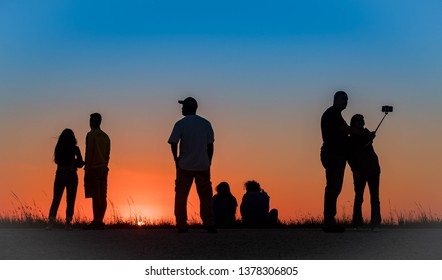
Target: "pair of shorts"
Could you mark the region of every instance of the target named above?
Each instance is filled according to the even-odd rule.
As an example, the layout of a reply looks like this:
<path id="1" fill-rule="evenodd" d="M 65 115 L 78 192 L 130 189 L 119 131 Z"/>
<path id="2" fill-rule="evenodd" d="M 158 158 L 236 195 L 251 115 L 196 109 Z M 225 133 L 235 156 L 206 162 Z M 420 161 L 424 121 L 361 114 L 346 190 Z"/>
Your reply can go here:
<path id="1" fill-rule="evenodd" d="M 99 197 L 106 196 L 107 190 L 107 180 L 109 168 L 105 167 L 100 167 L 92 169 L 85 171 L 84 184 L 85 193 L 85 197 L 88 198 Z"/>

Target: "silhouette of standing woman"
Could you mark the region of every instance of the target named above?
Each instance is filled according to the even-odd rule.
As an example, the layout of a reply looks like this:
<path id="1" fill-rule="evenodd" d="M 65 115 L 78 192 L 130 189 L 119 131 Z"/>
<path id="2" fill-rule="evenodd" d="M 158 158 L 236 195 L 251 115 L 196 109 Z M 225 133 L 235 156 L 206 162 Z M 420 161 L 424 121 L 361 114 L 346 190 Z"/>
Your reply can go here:
<path id="1" fill-rule="evenodd" d="M 370 225 L 373 230 L 381 224 L 380 203 L 379 194 L 380 174 L 381 173 L 378 157 L 374 150 L 371 137 L 363 136 L 356 136 L 354 135 L 350 137 L 350 151 L 348 161 L 353 173 L 355 195 L 353 213 L 353 227 L 356 228 L 363 226 L 362 208 L 365 186 L 368 184 L 370 194 L 371 212 L 371 220 Z M 370 135 L 370 132 L 365 126 L 364 116 L 357 114 L 352 117 L 350 125 L 358 130 L 366 132 L 366 135 Z"/>
<path id="2" fill-rule="evenodd" d="M 75 137 L 74 132 L 70 129 L 64 129 L 58 139 L 54 153 L 54 161 L 57 165 L 56 174 L 54 184 L 53 198 L 49 213 L 49 220 L 46 229 L 51 230 L 53 226 L 64 190 L 66 187 L 66 198 L 67 202 L 66 215 L 66 219 L 65 230 L 72 230 L 72 221 L 78 184 L 77 168 L 81 168 L 84 164 L 82 156 Z"/>

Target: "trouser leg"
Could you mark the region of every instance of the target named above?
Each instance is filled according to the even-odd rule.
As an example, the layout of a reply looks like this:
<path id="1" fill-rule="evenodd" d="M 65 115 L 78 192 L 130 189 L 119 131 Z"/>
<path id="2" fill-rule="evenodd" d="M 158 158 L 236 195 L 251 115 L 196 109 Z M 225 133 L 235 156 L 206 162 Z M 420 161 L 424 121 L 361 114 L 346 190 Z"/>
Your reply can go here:
<path id="1" fill-rule="evenodd" d="M 362 208 L 364 192 L 366 183 L 366 179 L 360 176 L 359 174 L 357 175 L 353 174 L 354 184 L 354 191 L 355 193 L 353 209 L 353 217 L 352 222 L 354 227 L 363 226 Z"/>
<path id="2" fill-rule="evenodd" d="M 100 200 L 101 208 L 100 217 L 101 221 L 103 221 L 107 208 L 107 191 L 108 185 L 107 181 L 108 175 L 108 170 L 106 167 L 103 171 L 102 177 L 100 185 Z"/>
<path id="3" fill-rule="evenodd" d="M 323 164 L 325 168 L 326 174 L 326 184 L 324 198 L 324 223 L 326 226 L 336 224 L 335 217 L 337 210 L 337 200 L 342 189 L 343 180 L 344 176 L 346 161 L 345 156 L 327 156 L 326 159 L 323 159 Z"/>
<path id="4" fill-rule="evenodd" d="M 102 223 L 104 218 L 107 207 L 107 184 L 108 168 L 99 168 L 101 169 L 94 170 L 96 178 L 95 179 L 95 190 L 92 199 L 94 219 L 94 222 Z"/>
<path id="5" fill-rule="evenodd" d="M 187 201 L 193 180 L 193 176 L 192 172 L 183 170 L 178 167 L 176 171 L 175 192 L 175 203 L 174 212 L 176 219 L 176 223 L 177 227 L 182 228 L 187 227 Z"/>
<path id="6" fill-rule="evenodd" d="M 211 180 L 210 175 L 210 170 L 205 171 L 200 171 L 196 172 L 195 180 L 197 191 L 200 201 L 200 215 L 204 226 L 210 226 L 208 227 L 214 226 L 214 219 L 213 214 L 212 199 L 213 193 Z"/>
<path id="7" fill-rule="evenodd" d="M 76 172 L 72 171 L 69 175 L 69 178 L 66 185 L 67 192 L 66 193 L 67 208 L 66 209 L 66 222 L 71 222 L 73 217 L 76 197 L 78 185 L 78 176 Z"/>
<path id="8" fill-rule="evenodd" d="M 50 209 L 49 214 L 49 220 L 55 220 L 59 206 L 61 201 L 65 186 L 65 177 L 63 173 L 57 172 L 55 177 L 53 189 L 53 198 Z"/>
<path id="9" fill-rule="evenodd" d="M 370 193 L 371 213 L 371 224 L 372 226 L 376 226 L 380 224 L 381 222 L 380 203 L 379 192 L 380 176 L 381 175 L 377 174 L 369 177 L 368 184 Z"/>

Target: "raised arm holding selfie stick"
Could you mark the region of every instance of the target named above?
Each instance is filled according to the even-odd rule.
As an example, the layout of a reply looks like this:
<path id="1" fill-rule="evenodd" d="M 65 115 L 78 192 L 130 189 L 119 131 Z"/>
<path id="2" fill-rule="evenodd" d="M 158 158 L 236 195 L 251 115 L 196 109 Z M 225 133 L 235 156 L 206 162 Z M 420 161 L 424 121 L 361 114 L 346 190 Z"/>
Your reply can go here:
<path id="1" fill-rule="evenodd" d="M 366 144 L 364 144 L 366 140 L 365 138 L 354 134 L 349 137 L 349 152 L 348 161 L 353 173 L 354 189 L 355 193 L 352 222 L 354 228 L 358 229 L 362 227 L 364 223 L 363 221 L 362 208 L 365 187 L 368 185 L 370 196 L 371 215 L 370 220 L 370 226 L 373 230 L 380 226 L 382 220 L 381 217 L 379 192 L 380 176 L 381 171 L 378 157 L 373 147 L 373 139 Z M 357 130 L 369 132 L 369 130 L 364 127 L 365 123 L 363 115 L 357 114 L 352 117 L 350 126 Z M 371 132 L 374 136 L 388 113 L 393 112 L 393 106 L 382 106 L 382 110 L 385 114 L 374 132 Z"/>
<path id="2" fill-rule="evenodd" d="M 385 114 L 383 118 L 381 120 L 374 132 L 376 133 L 382 123 L 387 115 L 389 114 L 387 113 L 393 112 L 393 106 L 385 105 L 383 106 L 382 107 L 382 112 L 386 113 Z"/>
<path id="3" fill-rule="evenodd" d="M 393 106 L 385 105 L 383 105 L 381 111 L 384 112 L 384 115 L 380 122 L 376 128 L 372 133 L 375 135 L 379 128 L 383 122 L 385 118 L 388 114 L 388 113 L 393 112 Z M 365 145 L 367 146 L 371 144 L 372 144 L 373 140 L 371 140 Z"/>

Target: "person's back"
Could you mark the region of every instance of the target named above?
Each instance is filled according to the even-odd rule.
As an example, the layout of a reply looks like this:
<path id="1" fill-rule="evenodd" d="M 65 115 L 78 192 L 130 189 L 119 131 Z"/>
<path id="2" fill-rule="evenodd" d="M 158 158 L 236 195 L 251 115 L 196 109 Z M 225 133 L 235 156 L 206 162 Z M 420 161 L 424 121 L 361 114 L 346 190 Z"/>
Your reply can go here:
<path id="1" fill-rule="evenodd" d="M 230 193 L 226 194 L 221 194 L 219 193 L 214 196 L 212 200 L 213 208 L 214 215 L 215 225 L 219 227 L 230 227 L 235 225 L 236 216 L 237 201 L 235 197 Z"/>
<path id="2" fill-rule="evenodd" d="M 380 167 L 378 157 L 373 147 L 372 141 L 366 137 L 356 137 L 352 136 L 350 139 L 350 145 L 349 159 L 348 161 L 351 169 L 356 171 L 366 176 L 375 175 L 380 173 Z M 371 132 L 365 128 L 363 130 L 368 134 Z"/>
<path id="3" fill-rule="evenodd" d="M 269 210 L 269 199 L 268 195 L 264 192 L 248 192 L 242 197 L 241 210 L 241 214 L 244 225 L 249 226 L 263 226 L 267 223 Z"/>
<path id="4" fill-rule="evenodd" d="M 100 129 L 92 128 L 88 133 L 86 137 L 86 151 L 85 166 L 85 170 L 88 170 L 100 167 L 107 167 L 109 162 L 110 152 L 110 139 L 106 133 Z"/>
<path id="5" fill-rule="evenodd" d="M 336 106 L 330 106 L 324 113 L 321 118 L 321 131 L 323 142 L 323 147 L 324 151 L 332 154 L 339 155 L 344 155 L 346 150 L 347 140 L 347 136 L 341 128 L 347 125 L 345 121 L 342 117 L 340 108 Z"/>
<path id="6" fill-rule="evenodd" d="M 210 161 L 207 150 L 207 143 L 213 142 L 213 131 L 209 121 L 198 115 L 187 115 L 176 123 L 174 130 L 178 132 L 181 135 L 173 136 L 180 140 L 180 155 L 179 166 L 186 170 L 207 170 L 210 166 Z"/>
<path id="7" fill-rule="evenodd" d="M 55 156 L 54 160 L 57 165 L 57 169 L 64 169 L 62 170 L 70 169 L 76 171 L 77 169 L 82 167 L 84 163 L 81 163 L 77 161 L 76 155 L 81 154 L 81 153 L 78 146 L 74 146 L 70 147 L 63 147 L 64 150 L 58 150 L 55 152 Z M 57 146 L 56 149 L 58 148 Z"/>

